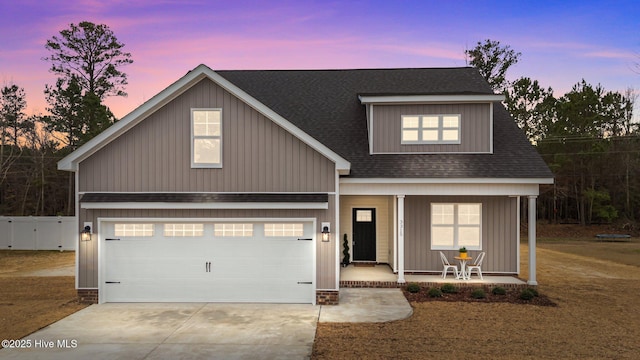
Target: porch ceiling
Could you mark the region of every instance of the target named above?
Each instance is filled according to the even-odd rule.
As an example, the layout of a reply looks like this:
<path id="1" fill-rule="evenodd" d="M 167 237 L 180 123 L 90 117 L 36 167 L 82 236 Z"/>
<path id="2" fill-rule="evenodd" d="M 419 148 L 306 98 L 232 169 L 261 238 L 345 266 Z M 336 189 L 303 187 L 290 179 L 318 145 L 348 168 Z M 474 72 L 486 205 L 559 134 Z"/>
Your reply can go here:
<path id="1" fill-rule="evenodd" d="M 411 181 L 411 179 L 403 179 L 397 182 L 378 182 L 370 181 L 360 182 L 353 179 L 341 179 L 340 190 L 340 195 L 449 195 L 472 196 L 537 196 L 539 193 L 539 183 L 467 183 L 468 182 L 460 183 L 453 180 L 445 182 L 432 182 L 428 181 L 420 182 Z"/>

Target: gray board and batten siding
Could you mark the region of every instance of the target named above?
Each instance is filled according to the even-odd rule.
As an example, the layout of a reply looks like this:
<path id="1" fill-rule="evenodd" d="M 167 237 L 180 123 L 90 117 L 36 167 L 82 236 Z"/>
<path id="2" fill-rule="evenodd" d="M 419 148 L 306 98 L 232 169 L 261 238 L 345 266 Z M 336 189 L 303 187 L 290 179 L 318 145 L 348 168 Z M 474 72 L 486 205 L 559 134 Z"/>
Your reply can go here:
<path id="1" fill-rule="evenodd" d="M 373 153 L 401 153 L 405 152 L 422 153 L 491 153 L 491 122 L 490 115 L 492 106 L 488 103 L 475 103 L 473 104 L 447 104 L 405 105 L 373 105 Z M 401 119 L 403 115 L 461 115 L 460 136 L 461 144 L 401 144 L 401 134 L 402 124 Z"/>
<path id="2" fill-rule="evenodd" d="M 431 218 L 431 203 L 482 203 L 482 251 L 487 253 L 482 266 L 482 272 L 508 273 L 515 274 L 518 269 L 518 210 L 517 197 L 489 196 L 406 196 L 405 201 L 405 270 L 410 271 L 419 271 L 432 272 L 442 271 L 442 266 L 439 256 L 439 250 L 431 250 L 430 228 Z M 456 250 L 443 251 L 451 261 L 459 254 Z M 481 251 L 471 251 L 472 257 Z"/>
<path id="3" fill-rule="evenodd" d="M 176 192 L 251 193 L 331 193 L 335 191 L 335 163 L 210 80 L 204 79 L 90 156 L 79 163 L 79 193 L 133 192 L 138 193 Z M 328 210 L 306 209 L 298 210 L 256 209 L 80 209 L 79 223 L 92 222 L 96 226 L 99 219 L 118 218 L 155 219 L 169 218 L 210 220 L 225 218 L 251 219 L 268 218 L 317 218 L 317 227 L 323 222 L 335 223 L 335 195 L 329 194 Z M 221 108 L 223 116 L 222 168 L 191 168 L 190 149 L 190 116 L 192 108 Z M 336 281 L 335 237 L 329 242 L 321 242 L 317 233 L 317 289 L 334 289 Z M 78 288 L 98 288 L 98 241 L 80 243 Z"/>
<path id="4" fill-rule="evenodd" d="M 335 164 L 318 152 L 210 80 L 204 79 L 169 103 L 80 163 L 79 192 L 317 192 L 333 192 L 335 187 Z M 223 116 L 222 169 L 191 168 L 190 155 L 190 114 L 192 108 L 221 108 Z"/>

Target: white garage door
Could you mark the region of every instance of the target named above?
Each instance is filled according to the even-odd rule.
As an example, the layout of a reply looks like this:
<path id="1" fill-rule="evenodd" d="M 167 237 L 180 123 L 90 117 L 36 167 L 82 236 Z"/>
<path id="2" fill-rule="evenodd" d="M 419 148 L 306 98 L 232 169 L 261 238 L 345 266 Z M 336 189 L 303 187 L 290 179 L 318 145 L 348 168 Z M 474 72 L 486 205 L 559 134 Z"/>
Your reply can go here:
<path id="1" fill-rule="evenodd" d="M 102 285 L 101 301 L 110 302 L 262 302 L 285 303 L 313 303 L 315 298 L 313 222 L 303 221 L 236 222 L 220 221 L 205 223 L 184 222 L 156 223 L 149 221 L 103 223 Z"/>

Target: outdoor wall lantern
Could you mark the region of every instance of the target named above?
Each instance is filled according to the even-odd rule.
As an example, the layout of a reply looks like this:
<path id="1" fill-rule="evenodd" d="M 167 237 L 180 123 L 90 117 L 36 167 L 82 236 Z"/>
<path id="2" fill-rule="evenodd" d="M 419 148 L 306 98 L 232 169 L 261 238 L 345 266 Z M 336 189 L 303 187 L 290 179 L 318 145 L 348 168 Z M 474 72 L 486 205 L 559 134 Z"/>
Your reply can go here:
<path id="1" fill-rule="evenodd" d="M 81 232 L 81 241 L 90 241 L 91 239 L 91 227 L 88 225 L 87 224 Z"/>
<path id="2" fill-rule="evenodd" d="M 329 229 L 330 224 L 328 223 L 322 223 L 322 241 L 325 242 L 329 242 L 330 228 Z"/>

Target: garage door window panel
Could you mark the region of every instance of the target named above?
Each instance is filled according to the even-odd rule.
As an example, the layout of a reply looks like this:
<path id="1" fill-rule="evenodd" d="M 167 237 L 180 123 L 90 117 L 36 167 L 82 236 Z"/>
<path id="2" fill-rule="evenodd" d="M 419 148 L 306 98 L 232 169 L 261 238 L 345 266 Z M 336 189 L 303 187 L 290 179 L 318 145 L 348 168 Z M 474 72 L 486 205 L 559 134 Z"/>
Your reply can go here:
<path id="1" fill-rule="evenodd" d="M 164 237 L 199 237 L 203 236 L 204 230 L 204 224 L 164 224 Z"/>
<path id="2" fill-rule="evenodd" d="M 114 229 L 114 235 L 117 237 L 150 237 L 154 236 L 154 228 L 153 224 L 124 223 L 119 224 L 115 224 Z"/>
<path id="3" fill-rule="evenodd" d="M 214 225 L 214 236 L 219 237 L 253 237 L 253 224 L 237 223 L 218 223 Z"/>
<path id="4" fill-rule="evenodd" d="M 297 237 L 304 236 L 304 228 L 302 223 L 266 223 L 264 229 L 266 237 Z"/>

